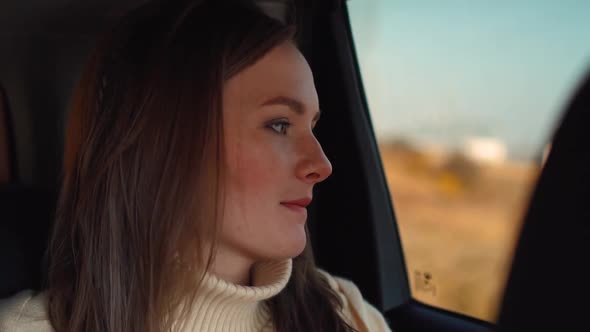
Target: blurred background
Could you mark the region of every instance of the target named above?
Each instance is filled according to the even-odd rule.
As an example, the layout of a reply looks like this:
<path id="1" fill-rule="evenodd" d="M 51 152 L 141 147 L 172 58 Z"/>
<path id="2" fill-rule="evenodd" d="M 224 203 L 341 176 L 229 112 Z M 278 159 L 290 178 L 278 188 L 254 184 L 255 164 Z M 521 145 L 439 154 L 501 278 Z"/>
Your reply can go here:
<path id="1" fill-rule="evenodd" d="M 348 8 L 365 91 L 397 217 L 413 297 L 424 303 L 489 321 L 495 320 L 523 214 L 562 112 L 586 71 L 590 69 L 590 1 L 577 0 L 348 0 Z"/>

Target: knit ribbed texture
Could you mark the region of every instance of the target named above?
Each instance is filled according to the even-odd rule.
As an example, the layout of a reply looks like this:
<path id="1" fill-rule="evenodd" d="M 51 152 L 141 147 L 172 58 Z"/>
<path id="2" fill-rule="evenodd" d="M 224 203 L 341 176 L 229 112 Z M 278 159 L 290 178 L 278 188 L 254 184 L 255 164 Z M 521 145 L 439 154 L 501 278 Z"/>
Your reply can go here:
<path id="1" fill-rule="evenodd" d="M 207 274 L 195 300 L 191 313 L 183 324 L 183 332 L 204 331 L 257 332 L 271 328 L 271 318 L 264 301 L 271 298 L 281 292 L 285 287 L 291 275 L 292 265 L 292 259 L 282 261 L 258 263 L 254 266 L 252 277 L 252 286 L 242 286 L 227 282 L 211 274 Z"/>
<path id="2" fill-rule="evenodd" d="M 211 275 L 206 276 L 201 290 L 197 294 L 192 311 L 184 322 L 178 321 L 176 327 L 184 327 L 183 332 L 240 332 L 244 331 L 269 332 L 274 330 L 270 315 L 264 302 L 284 289 L 291 275 L 292 259 L 278 262 L 260 263 L 254 266 L 252 277 L 252 288 L 229 283 Z M 54 332 L 47 314 L 47 301 L 45 293 L 36 294 L 31 290 L 25 290 L 10 298 L 0 300 L 0 332 Z M 343 302 L 343 318 L 361 332 L 391 332 L 380 312 L 364 300 L 358 288 L 350 281 L 332 276 L 320 270 L 332 288 Z"/>

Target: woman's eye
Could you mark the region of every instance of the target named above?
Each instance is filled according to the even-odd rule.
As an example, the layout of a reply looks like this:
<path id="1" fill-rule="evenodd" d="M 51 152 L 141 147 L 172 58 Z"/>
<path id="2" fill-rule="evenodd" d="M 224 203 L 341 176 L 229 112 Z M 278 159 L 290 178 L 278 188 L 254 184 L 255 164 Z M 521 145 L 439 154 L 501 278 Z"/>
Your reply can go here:
<path id="1" fill-rule="evenodd" d="M 277 133 L 283 135 L 285 135 L 287 130 L 290 126 L 291 125 L 290 123 L 285 121 L 280 121 L 282 122 L 277 122 L 269 124 L 268 127 Z"/>

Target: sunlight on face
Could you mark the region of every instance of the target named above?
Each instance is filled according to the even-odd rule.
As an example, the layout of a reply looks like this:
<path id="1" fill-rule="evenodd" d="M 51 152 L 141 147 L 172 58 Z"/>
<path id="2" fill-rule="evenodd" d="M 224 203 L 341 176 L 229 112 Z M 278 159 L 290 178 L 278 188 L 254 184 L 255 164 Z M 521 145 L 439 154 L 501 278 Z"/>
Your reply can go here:
<path id="1" fill-rule="evenodd" d="M 225 84 L 223 95 L 224 134 L 227 157 L 227 182 L 220 248 L 253 260 L 293 258 L 302 252 L 306 244 L 305 224 L 307 217 L 306 205 L 312 197 L 313 186 L 327 178 L 332 173 L 331 165 L 312 131 L 319 117 L 319 104 L 311 71 L 303 56 L 291 42 L 285 42 L 274 48 L 254 64 L 236 75 Z"/>

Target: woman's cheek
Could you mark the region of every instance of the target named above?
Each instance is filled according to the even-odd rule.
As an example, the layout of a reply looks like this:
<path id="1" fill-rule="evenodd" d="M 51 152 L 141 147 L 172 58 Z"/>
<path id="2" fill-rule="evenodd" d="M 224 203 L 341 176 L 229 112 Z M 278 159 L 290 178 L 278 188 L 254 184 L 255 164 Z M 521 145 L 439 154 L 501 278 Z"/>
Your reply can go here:
<path id="1" fill-rule="evenodd" d="M 281 147 L 275 144 L 243 143 L 241 151 L 236 153 L 235 172 L 236 177 L 239 183 L 240 191 L 260 191 L 268 187 L 273 187 L 280 186 L 280 177 L 284 172 L 285 164 L 284 159 L 281 155 Z"/>

